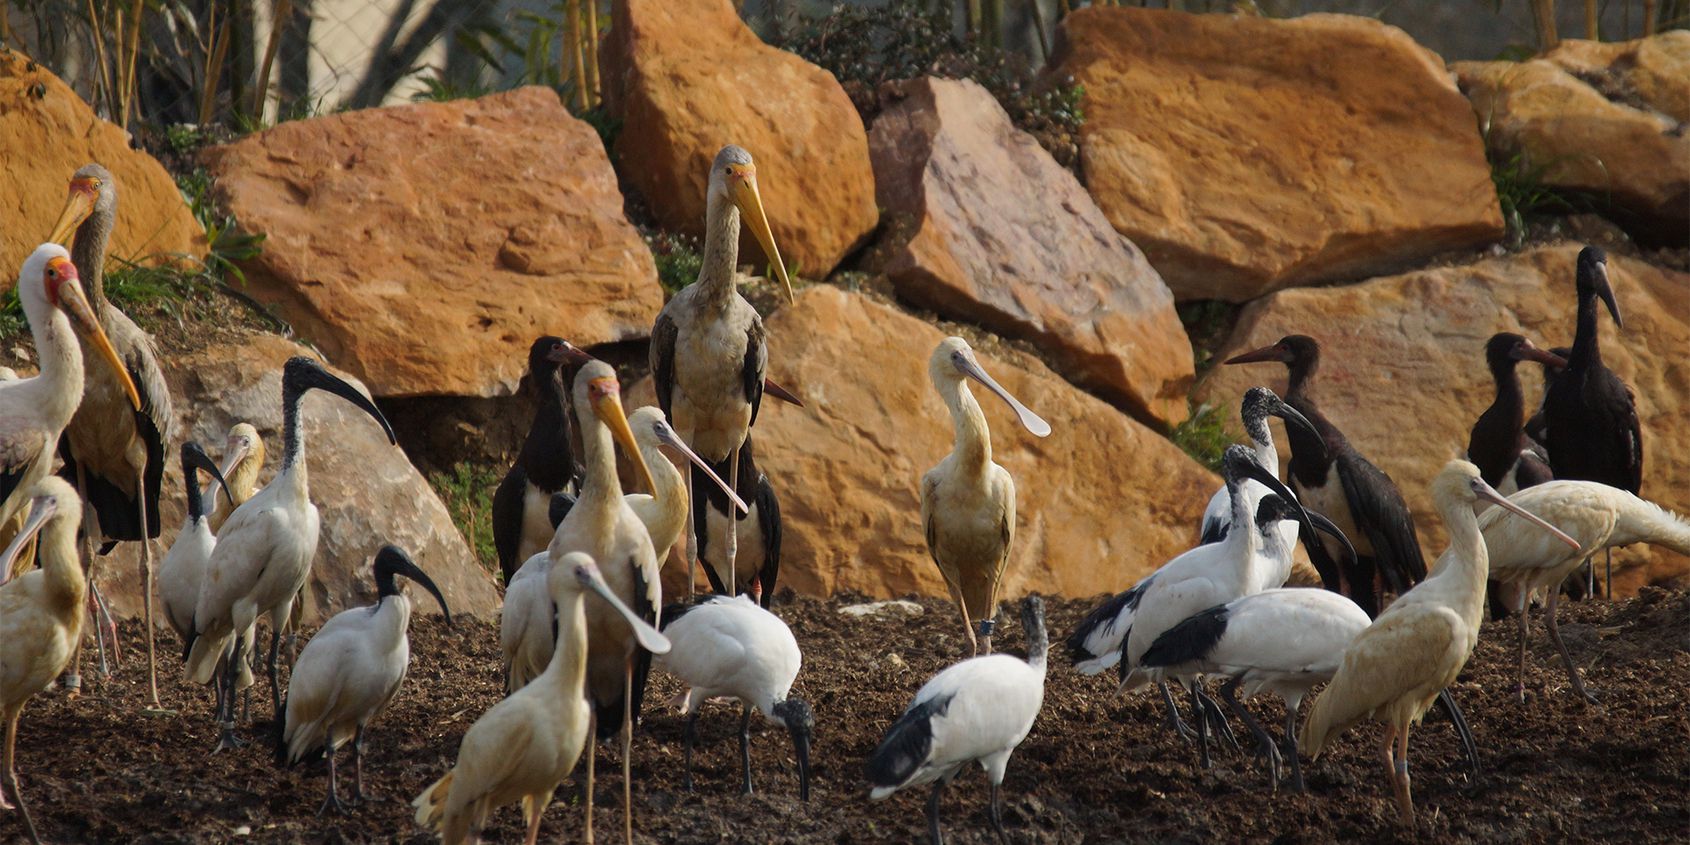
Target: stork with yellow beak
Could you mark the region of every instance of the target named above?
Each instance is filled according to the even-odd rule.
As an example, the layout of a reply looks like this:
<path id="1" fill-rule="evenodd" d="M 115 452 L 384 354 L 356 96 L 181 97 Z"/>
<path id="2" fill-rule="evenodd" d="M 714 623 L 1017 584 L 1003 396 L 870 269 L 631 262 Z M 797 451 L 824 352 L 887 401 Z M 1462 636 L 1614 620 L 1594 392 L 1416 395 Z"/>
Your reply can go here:
<path id="1" fill-rule="evenodd" d="M 116 215 L 117 189 L 111 173 L 97 164 L 87 164 L 73 175 L 65 205 L 49 239 L 72 248 L 72 259 L 81 272 L 85 291 L 99 322 L 122 363 L 124 378 L 111 368 L 90 366 L 85 358 L 84 396 L 59 445 L 66 477 L 73 481 L 89 506 L 83 516 L 97 519 L 98 535 L 88 526 L 87 539 L 103 536 L 107 549 L 118 542 L 141 542 L 141 576 L 147 636 L 150 712 L 163 712 L 158 699 L 154 646 L 154 563 L 150 540 L 160 535 L 159 497 L 173 417 L 170 397 L 153 339 L 107 299 L 104 287 L 104 262 Z M 132 406 L 130 394 L 139 395 L 139 408 Z"/>
<path id="2" fill-rule="evenodd" d="M 29 491 L 50 474 L 53 453 L 61 434 L 82 401 L 85 380 L 83 354 L 77 336 L 85 337 L 124 390 L 133 410 L 141 403 L 116 351 L 105 334 L 79 284 L 79 274 L 64 247 L 52 243 L 40 245 L 25 262 L 16 283 L 20 302 L 31 329 L 40 366 L 39 376 L 0 382 L 0 525 L 10 524 L 23 509 Z M 0 584 L 13 573 L 0 568 Z M 29 564 L 20 558 L 15 567 L 20 571 Z"/>
<path id="3" fill-rule="evenodd" d="M 731 144 L 718 152 L 710 170 L 702 267 L 697 280 L 668 301 L 655 323 L 649 355 L 659 405 L 687 445 L 712 465 L 728 464 L 730 488 L 738 490 L 739 449 L 756 418 L 764 391 L 767 356 L 765 330 L 758 312 L 736 291 L 735 278 L 742 215 L 762 247 L 790 302 L 793 288 L 771 233 L 758 191 L 756 169 L 749 152 Z M 732 565 L 737 547 L 736 532 L 726 532 L 725 541 L 731 584 L 738 584 Z M 698 548 L 696 538 L 687 552 L 688 585 L 694 580 L 692 562 Z M 703 483 L 695 471 L 688 475 L 689 501 L 693 484 Z"/>

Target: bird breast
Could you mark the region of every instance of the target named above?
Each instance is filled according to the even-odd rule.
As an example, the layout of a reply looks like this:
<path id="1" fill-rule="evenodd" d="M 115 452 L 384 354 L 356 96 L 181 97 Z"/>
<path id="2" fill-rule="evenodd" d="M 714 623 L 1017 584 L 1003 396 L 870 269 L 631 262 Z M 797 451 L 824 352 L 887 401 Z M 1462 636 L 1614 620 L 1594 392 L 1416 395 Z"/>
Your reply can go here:
<path id="1" fill-rule="evenodd" d="M 1324 483 L 1318 487 L 1304 487 L 1293 478 L 1289 486 L 1305 508 L 1322 514 L 1334 523 L 1351 542 L 1359 556 L 1370 557 L 1374 555 L 1374 550 L 1366 534 L 1361 531 L 1353 518 L 1342 480 L 1339 476 L 1338 461 L 1333 461 L 1330 466 Z M 1342 560 L 1346 552 L 1336 540 L 1321 534 L 1322 542 L 1326 544 L 1327 552 L 1336 560 Z"/>
<path id="2" fill-rule="evenodd" d="M 49 612 L 46 596 L 46 574 L 41 570 L 34 570 L 16 578 L 0 590 L 0 642 L 9 644 L 28 643 L 30 648 L 0 648 L 0 712 L 9 712 L 31 696 L 45 689 L 69 663 L 72 651 L 80 637 L 83 616 L 79 602 L 61 615 Z"/>
<path id="3" fill-rule="evenodd" d="M 751 406 L 746 395 L 745 359 L 750 321 L 731 308 L 727 319 L 717 320 L 704 319 L 688 321 L 678 329 L 674 355 L 674 397 L 672 408 L 674 426 L 703 458 L 713 463 L 726 460 L 733 449 L 742 443 L 751 422 Z"/>

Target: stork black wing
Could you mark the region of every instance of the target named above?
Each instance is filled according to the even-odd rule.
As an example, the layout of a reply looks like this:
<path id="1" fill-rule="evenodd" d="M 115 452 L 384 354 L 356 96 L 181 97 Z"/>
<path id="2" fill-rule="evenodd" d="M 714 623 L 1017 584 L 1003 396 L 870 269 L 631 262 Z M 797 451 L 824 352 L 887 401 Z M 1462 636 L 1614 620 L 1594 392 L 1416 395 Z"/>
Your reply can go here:
<path id="1" fill-rule="evenodd" d="M 782 537 L 782 527 L 779 501 L 775 491 L 766 475 L 760 475 L 753 504 L 757 512 L 764 544 L 765 560 L 759 578 L 762 587 L 761 606 L 767 609 L 772 603 L 779 571 Z"/>
<path id="2" fill-rule="evenodd" d="M 1375 559 L 1391 589 L 1400 595 L 1425 577 L 1426 569 L 1410 513 L 1397 487 L 1387 475 L 1358 454 L 1351 451 L 1338 459 L 1338 472 L 1353 519 L 1372 545 Z"/>
<path id="3" fill-rule="evenodd" d="M 652 371 L 658 404 L 667 418 L 672 418 L 672 392 L 674 384 L 674 362 L 675 348 L 678 335 L 678 326 L 666 311 L 660 314 L 655 322 L 650 343 L 649 361 Z"/>
<path id="4" fill-rule="evenodd" d="M 764 381 L 767 362 L 766 332 L 760 319 L 754 319 L 747 331 L 747 343 L 742 370 L 742 376 L 746 399 L 751 405 L 751 425 L 755 424 L 764 390 Z"/>
<path id="5" fill-rule="evenodd" d="M 507 587 L 524 561 L 518 559 L 524 516 L 525 495 L 527 484 L 526 473 L 521 464 L 517 463 L 512 466 L 496 489 L 491 502 L 491 513 L 493 540 L 500 567 Z"/>

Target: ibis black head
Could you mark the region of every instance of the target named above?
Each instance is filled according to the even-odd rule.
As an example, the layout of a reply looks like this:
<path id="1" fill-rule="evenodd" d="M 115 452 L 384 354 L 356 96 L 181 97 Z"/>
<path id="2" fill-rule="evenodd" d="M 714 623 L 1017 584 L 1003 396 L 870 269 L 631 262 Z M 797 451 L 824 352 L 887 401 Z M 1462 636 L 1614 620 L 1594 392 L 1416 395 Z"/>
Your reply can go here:
<path id="1" fill-rule="evenodd" d="M 1027 657 L 1029 664 L 1036 667 L 1044 663 L 1049 648 L 1045 619 L 1045 610 L 1042 598 L 1037 595 L 1030 595 L 1023 599 L 1021 611 L 1023 630 L 1027 645 Z"/>
<path id="2" fill-rule="evenodd" d="M 218 483 L 230 505 L 235 505 L 228 491 L 228 485 L 217 465 L 196 441 L 186 441 L 181 446 L 180 457 L 187 498 L 187 512 L 190 518 L 197 519 L 205 514 L 197 470 L 209 473 Z"/>
<path id="3" fill-rule="evenodd" d="M 1247 433 L 1255 443 L 1266 443 L 1269 438 L 1266 426 L 1266 416 L 1276 416 L 1285 421 L 1287 425 L 1295 425 L 1304 430 L 1312 436 L 1319 437 L 1318 432 L 1306 417 L 1287 404 L 1271 390 L 1261 385 L 1246 390 L 1241 407 L 1241 418 Z"/>
<path id="4" fill-rule="evenodd" d="M 809 797 L 809 764 L 810 750 L 814 732 L 814 718 L 812 709 L 805 701 L 795 698 L 789 698 L 775 704 L 772 709 L 772 714 L 786 726 L 793 741 L 798 765 L 801 800 L 807 802 Z"/>
<path id="5" fill-rule="evenodd" d="M 577 366 L 589 359 L 589 355 L 563 338 L 552 336 L 541 336 L 534 341 L 530 348 L 528 362 L 530 375 L 534 383 L 538 386 L 550 383 L 552 374 L 564 365 Z"/>
<path id="6" fill-rule="evenodd" d="M 434 596 L 442 611 L 447 624 L 451 625 L 450 611 L 441 592 L 429 576 L 418 567 L 403 550 L 390 544 L 384 546 L 377 552 L 373 567 L 379 597 L 395 596 L 399 591 L 395 581 L 395 576 L 402 575 L 420 584 Z"/>
<path id="7" fill-rule="evenodd" d="M 1226 360 L 1225 364 L 1237 364 L 1273 361 L 1285 363 L 1289 368 L 1307 367 L 1311 368 L 1319 362 L 1320 346 L 1314 338 L 1304 335 L 1288 335 L 1273 344 L 1234 356 Z"/>
<path id="8" fill-rule="evenodd" d="M 346 381 L 329 372 L 323 365 L 308 357 L 296 356 L 288 360 L 284 366 L 283 379 L 283 408 L 296 413 L 297 405 L 304 393 L 314 389 L 331 393 L 344 399 L 363 410 L 378 422 L 392 445 L 397 445 L 397 440 L 392 427 L 374 403 Z"/>
<path id="9" fill-rule="evenodd" d="M 1486 357 L 1488 366 L 1493 374 L 1503 375 L 1513 370 L 1516 363 L 1523 360 L 1531 360 L 1558 370 L 1566 365 L 1564 357 L 1547 350 L 1538 349 L 1530 340 L 1519 334 L 1503 332 L 1492 336 L 1486 346 Z"/>
<path id="10" fill-rule="evenodd" d="M 1582 302 L 1592 296 L 1601 297 L 1618 326 L 1623 329 L 1623 321 L 1611 288 L 1605 251 L 1595 246 L 1587 246 L 1578 254 L 1576 276 L 1577 292 Z"/>
<path id="11" fill-rule="evenodd" d="M 1285 520 L 1299 520 L 1298 508 L 1280 496 L 1271 493 L 1259 501 L 1256 514 L 1256 524 L 1259 529 L 1264 531 Z"/>

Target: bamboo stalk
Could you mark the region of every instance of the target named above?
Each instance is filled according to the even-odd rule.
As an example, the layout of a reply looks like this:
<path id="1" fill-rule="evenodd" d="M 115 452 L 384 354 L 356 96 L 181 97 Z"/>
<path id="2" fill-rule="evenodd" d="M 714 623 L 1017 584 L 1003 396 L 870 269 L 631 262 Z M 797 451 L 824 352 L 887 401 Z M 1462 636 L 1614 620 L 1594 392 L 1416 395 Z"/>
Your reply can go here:
<path id="1" fill-rule="evenodd" d="M 262 123 L 269 98 L 269 85 L 274 59 L 279 49 L 279 44 L 283 33 L 292 15 L 292 0 L 272 0 L 270 29 L 256 89 L 254 93 L 252 110 L 254 119 Z"/>
<path id="2" fill-rule="evenodd" d="M 580 4 L 579 0 L 567 0 L 565 6 L 568 19 L 569 43 L 569 59 L 572 63 L 578 109 L 583 111 L 587 109 L 586 82 L 582 44 Z"/>
<path id="3" fill-rule="evenodd" d="M 124 84 L 120 93 L 121 105 L 119 124 L 120 128 L 127 129 L 127 124 L 137 88 L 136 65 L 138 56 L 141 25 L 144 8 L 144 0 L 133 0 L 127 33 L 128 38 L 124 45 L 124 54 L 123 58 L 125 69 Z"/>
<path id="4" fill-rule="evenodd" d="M 1598 28 L 1598 11 L 1597 0 L 1584 0 L 1585 26 L 1585 34 L 1587 39 L 1599 42 L 1600 38 Z"/>
<path id="5" fill-rule="evenodd" d="M 213 42 L 209 46 L 204 85 L 201 95 L 199 122 L 202 126 L 211 123 L 213 115 L 220 72 L 226 59 L 231 35 L 232 14 L 225 14 L 220 25 L 213 29 L 210 22 L 215 18 L 216 3 L 211 3 L 212 14 L 208 20 L 208 31 L 213 32 Z"/>
<path id="6" fill-rule="evenodd" d="M 110 68 L 104 48 L 104 32 L 94 0 L 87 0 L 88 21 L 92 31 L 97 67 L 95 82 L 94 100 L 99 101 L 103 90 L 109 114 L 112 106 L 112 81 L 110 77 Z"/>
<path id="7" fill-rule="evenodd" d="M 1538 37 L 1540 52 L 1545 52 L 1555 47 L 1559 41 L 1554 14 L 1554 0 L 1531 0 L 1534 22 Z"/>
<path id="8" fill-rule="evenodd" d="M 1656 30 L 1656 0 L 1643 0 L 1643 35 L 1646 37 L 1654 35 Z"/>
<path id="9" fill-rule="evenodd" d="M 1051 49 L 1050 43 L 1043 18 L 1039 0 L 1029 0 L 1029 10 L 1034 24 L 1039 46 L 1041 51 L 1041 60 L 1048 60 Z"/>
<path id="10" fill-rule="evenodd" d="M 588 22 L 588 36 L 586 46 L 586 55 L 587 90 L 590 102 L 589 108 L 596 108 L 601 102 L 598 56 L 600 30 L 599 25 L 599 12 L 597 0 L 586 0 L 585 8 Z"/>

